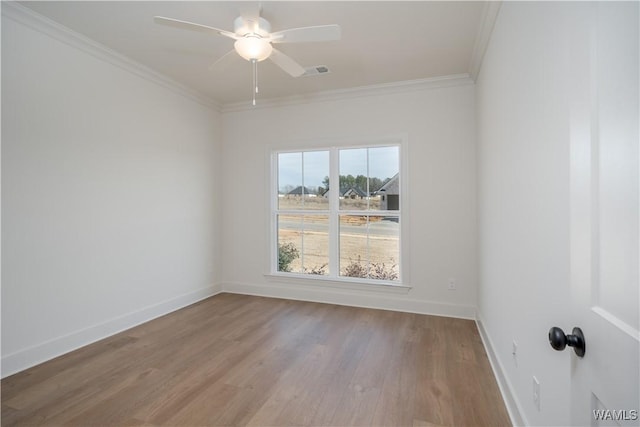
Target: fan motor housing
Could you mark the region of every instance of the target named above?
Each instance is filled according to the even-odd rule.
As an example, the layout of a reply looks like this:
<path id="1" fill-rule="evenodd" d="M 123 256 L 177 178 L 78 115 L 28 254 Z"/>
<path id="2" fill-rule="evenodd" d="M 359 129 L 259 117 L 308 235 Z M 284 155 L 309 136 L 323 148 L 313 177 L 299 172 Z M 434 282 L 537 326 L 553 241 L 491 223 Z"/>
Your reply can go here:
<path id="1" fill-rule="evenodd" d="M 247 34 L 255 33 L 262 37 L 268 37 L 271 31 L 271 26 L 269 22 L 265 19 L 260 16 L 257 20 L 257 26 L 254 25 L 253 21 L 245 20 L 241 15 L 234 20 L 234 30 L 235 34 L 243 36 Z"/>

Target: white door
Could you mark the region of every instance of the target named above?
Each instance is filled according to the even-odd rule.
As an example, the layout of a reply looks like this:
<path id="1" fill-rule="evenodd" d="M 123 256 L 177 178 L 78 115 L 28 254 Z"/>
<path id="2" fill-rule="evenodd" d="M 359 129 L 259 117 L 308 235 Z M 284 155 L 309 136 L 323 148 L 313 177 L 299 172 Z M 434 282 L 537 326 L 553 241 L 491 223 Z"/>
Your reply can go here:
<path id="1" fill-rule="evenodd" d="M 572 313 L 573 325 L 565 325 L 565 333 L 570 334 L 573 326 L 581 327 L 587 347 L 584 357 L 579 359 L 569 347 L 571 362 L 571 420 L 574 425 L 640 425 L 640 417 L 639 294 L 639 123 L 639 2 L 600 2 L 577 4 L 575 19 L 576 31 L 570 47 L 571 113 L 570 139 L 571 143 L 571 276 L 572 300 L 567 307 Z"/>

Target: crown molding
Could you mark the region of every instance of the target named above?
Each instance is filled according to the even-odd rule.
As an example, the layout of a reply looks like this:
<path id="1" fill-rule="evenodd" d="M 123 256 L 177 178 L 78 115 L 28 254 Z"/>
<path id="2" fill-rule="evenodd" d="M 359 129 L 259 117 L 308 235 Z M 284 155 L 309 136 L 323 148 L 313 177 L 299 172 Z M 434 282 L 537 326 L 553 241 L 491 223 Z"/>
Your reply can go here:
<path id="1" fill-rule="evenodd" d="M 485 4 L 482 21 L 477 36 L 472 58 L 471 72 L 469 73 L 356 87 L 318 92 L 307 94 L 261 100 L 255 107 L 246 102 L 242 102 L 223 104 L 192 89 L 97 42 L 66 27 L 14 1 L 1 1 L 2 16 L 35 30 L 106 62 L 172 91 L 198 103 L 222 113 L 245 111 L 266 108 L 270 108 L 349 99 L 368 96 L 376 96 L 474 84 L 501 2 L 491 0 Z"/>
<path id="2" fill-rule="evenodd" d="M 491 37 L 493 30 L 502 2 L 499 0 L 485 2 L 483 9 L 481 21 L 477 33 L 469 68 L 469 76 L 475 81 L 480 71 L 483 59 Z"/>
<path id="3" fill-rule="evenodd" d="M 336 101 L 368 96 L 373 96 L 388 95 L 406 92 L 411 92 L 456 86 L 474 85 L 474 82 L 467 73 L 454 75 L 396 82 L 342 89 L 325 91 L 279 98 L 260 100 L 256 106 L 252 106 L 250 102 L 245 102 L 222 104 L 221 113 L 248 111 L 261 109 L 306 104 L 319 102 Z"/>
<path id="4" fill-rule="evenodd" d="M 2 16 L 57 40 L 67 45 L 82 51 L 99 59 L 174 92 L 200 104 L 218 111 L 222 108 L 218 102 L 195 91 L 158 72 L 131 59 L 38 13 L 13 1 L 1 1 L 1 12 Z"/>

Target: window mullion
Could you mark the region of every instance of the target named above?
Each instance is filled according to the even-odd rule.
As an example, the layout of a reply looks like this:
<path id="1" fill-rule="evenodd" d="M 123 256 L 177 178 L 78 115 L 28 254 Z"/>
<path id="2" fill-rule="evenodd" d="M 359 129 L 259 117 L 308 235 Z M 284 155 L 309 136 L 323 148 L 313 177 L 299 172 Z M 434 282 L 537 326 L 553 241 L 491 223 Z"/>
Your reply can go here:
<path id="1" fill-rule="evenodd" d="M 339 270 L 340 266 L 339 259 L 339 198 L 340 194 L 339 171 L 339 150 L 334 147 L 330 149 L 330 156 L 329 165 L 330 169 L 329 194 L 329 246 L 329 276 L 335 278 L 339 277 Z"/>
<path id="2" fill-rule="evenodd" d="M 300 255 L 301 269 L 301 273 L 304 273 L 305 263 L 305 217 L 303 214 L 301 217 L 301 248 Z"/>
<path id="3" fill-rule="evenodd" d="M 300 273 L 304 273 L 305 259 L 304 261 L 305 247 L 305 240 L 304 227 L 305 229 L 304 214 L 300 218 L 300 244 L 301 242 L 300 259 L 301 269 Z M 301 152 L 301 176 L 302 180 L 301 197 L 301 201 L 302 209 L 305 210 L 305 188 L 306 190 L 305 181 L 305 152 Z"/>
<path id="4" fill-rule="evenodd" d="M 301 154 L 301 176 L 302 180 L 301 197 L 301 203 L 303 210 L 305 207 L 305 173 L 304 162 L 305 154 L 303 151 Z"/>
<path id="5" fill-rule="evenodd" d="M 366 262 L 367 270 L 367 278 L 370 278 L 371 264 L 370 241 L 370 217 L 371 216 L 367 215 L 366 232 L 366 248 L 367 264 Z M 366 148 L 366 185 L 367 209 L 368 213 L 371 207 L 370 205 L 369 182 L 370 175 L 369 148 Z"/>
<path id="6" fill-rule="evenodd" d="M 366 248 L 367 264 L 366 262 L 367 270 L 367 278 L 370 278 L 371 266 L 370 240 L 370 216 L 367 216 L 366 231 Z"/>
<path id="7" fill-rule="evenodd" d="M 367 148 L 366 151 L 366 187 L 365 191 L 366 191 L 367 206 L 367 210 L 369 210 L 371 206 L 370 205 L 370 200 L 369 181 L 370 177 L 369 162 L 369 148 Z"/>
<path id="8" fill-rule="evenodd" d="M 278 213 L 279 205 L 279 163 L 277 154 L 273 154 L 271 158 L 271 163 L 270 190 L 269 202 L 271 214 L 270 228 L 271 244 L 271 248 L 275 256 L 271 256 L 269 264 L 270 271 L 278 271 L 278 260 L 279 244 L 278 227 L 279 217 Z"/>

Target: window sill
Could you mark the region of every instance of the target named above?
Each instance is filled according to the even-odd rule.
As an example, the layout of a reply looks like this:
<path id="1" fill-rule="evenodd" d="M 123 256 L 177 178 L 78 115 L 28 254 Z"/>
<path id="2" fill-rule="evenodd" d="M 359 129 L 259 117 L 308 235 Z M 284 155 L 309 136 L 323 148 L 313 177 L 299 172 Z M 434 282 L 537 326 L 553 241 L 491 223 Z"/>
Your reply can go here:
<path id="1" fill-rule="evenodd" d="M 382 292 L 398 294 L 407 294 L 412 287 L 402 284 L 398 284 L 390 282 L 378 281 L 371 281 L 352 279 L 335 279 L 325 278 L 321 276 L 307 275 L 291 273 L 272 273 L 263 275 L 270 282 L 274 282 L 290 284 L 306 285 L 320 287 L 327 287 L 340 289 L 357 290 L 375 292 Z"/>

